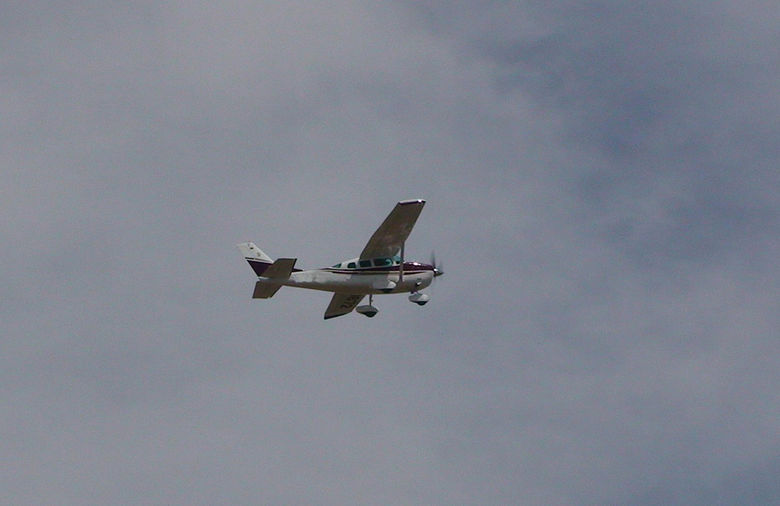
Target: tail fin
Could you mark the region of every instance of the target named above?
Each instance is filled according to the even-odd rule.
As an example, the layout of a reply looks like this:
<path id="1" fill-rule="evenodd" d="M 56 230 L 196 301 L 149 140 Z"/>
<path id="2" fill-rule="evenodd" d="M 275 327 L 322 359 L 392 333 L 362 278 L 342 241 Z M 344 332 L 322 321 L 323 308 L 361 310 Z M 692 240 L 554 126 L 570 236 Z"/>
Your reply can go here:
<path id="1" fill-rule="evenodd" d="M 274 263 L 267 267 L 263 273 L 262 278 L 268 279 L 259 279 L 256 283 L 252 298 L 271 298 L 279 289 L 284 281 L 288 278 L 293 271 L 295 263 L 297 259 L 291 258 L 279 258 Z"/>
<path id="2" fill-rule="evenodd" d="M 247 242 L 236 245 L 259 278 L 268 278 L 266 279 L 259 279 L 256 283 L 252 298 L 259 298 L 263 299 L 270 298 L 278 291 L 282 284 L 292 274 L 297 259 L 293 258 L 281 258 L 274 261 L 265 253 L 261 250 L 253 242 Z"/>
<path id="3" fill-rule="evenodd" d="M 292 272 L 299 270 L 294 268 L 297 259 L 293 258 L 281 258 L 274 261 L 265 253 L 261 250 L 252 242 L 238 244 L 237 246 L 258 277 L 285 279 L 289 277 Z"/>
<path id="4" fill-rule="evenodd" d="M 266 254 L 261 250 L 252 242 L 242 243 L 236 245 L 247 260 L 252 259 L 260 260 L 269 263 L 273 263 L 273 260 Z"/>
<path id="5" fill-rule="evenodd" d="M 261 250 L 252 242 L 242 243 L 236 245 L 255 272 L 257 276 L 262 276 L 268 267 L 273 264 L 273 260 L 265 253 Z"/>

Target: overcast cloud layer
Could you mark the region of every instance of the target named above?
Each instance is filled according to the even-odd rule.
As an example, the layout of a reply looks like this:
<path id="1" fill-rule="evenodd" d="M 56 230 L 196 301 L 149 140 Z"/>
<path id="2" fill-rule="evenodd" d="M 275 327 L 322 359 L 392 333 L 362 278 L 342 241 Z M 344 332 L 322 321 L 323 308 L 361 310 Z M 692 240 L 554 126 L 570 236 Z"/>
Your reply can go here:
<path id="1" fill-rule="evenodd" d="M 778 310 L 780 93 L 780 10 L 776 1 L 422 2 L 231 2 L 5 2 L 0 9 L 0 253 L 0 382 L 0 503 L 18 504 L 780 504 L 780 319 Z M 251 239 L 272 256 L 297 256 L 302 267 L 321 267 L 355 255 L 397 200 L 420 197 L 429 200 L 407 246 L 407 255 L 424 261 L 434 248 L 446 271 L 423 309 L 398 296 L 377 297 L 379 316 L 321 320 L 329 295 L 283 288 L 271 301 L 250 300 L 254 276 L 233 245 Z"/>

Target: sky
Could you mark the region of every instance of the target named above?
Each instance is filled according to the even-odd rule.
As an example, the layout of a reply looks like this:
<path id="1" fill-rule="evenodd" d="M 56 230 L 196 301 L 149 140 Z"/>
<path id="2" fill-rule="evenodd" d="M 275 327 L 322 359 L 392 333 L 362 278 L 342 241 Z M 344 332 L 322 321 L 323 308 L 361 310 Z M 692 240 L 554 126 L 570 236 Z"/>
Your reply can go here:
<path id="1" fill-rule="evenodd" d="M 393 1 L 7 2 L 0 5 L 0 401 L 0 502 L 11 504 L 699 504 L 780 504 L 780 267 L 780 121 L 780 8 L 775 1 Z M 271 300 L 251 300 L 254 275 L 233 245 L 251 239 L 272 257 L 297 257 L 300 267 L 316 268 L 356 256 L 396 201 L 421 197 L 428 201 L 406 246 L 407 257 L 426 261 L 434 249 L 446 272 L 429 290 L 431 301 L 422 309 L 401 295 L 375 297 L 380 312 L 373 320 L 354 314 L 324 322 L 329 294 L 283 287 Z"/>

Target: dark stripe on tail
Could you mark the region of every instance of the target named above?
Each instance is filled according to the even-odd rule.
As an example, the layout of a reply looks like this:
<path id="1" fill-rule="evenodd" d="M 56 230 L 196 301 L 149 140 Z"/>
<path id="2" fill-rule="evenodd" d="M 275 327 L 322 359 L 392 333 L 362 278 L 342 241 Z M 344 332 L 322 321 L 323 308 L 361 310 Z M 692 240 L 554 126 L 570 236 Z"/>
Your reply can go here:
<path id="1" fill-rule="evenodd" d="M 262 261 L 254 259 L 246 258 L 246 259 L 258 277 L 262 276 L 263 274 L 268 268 L 272 263 Z"/>
<path id="2" fill-rule="evenodd" d="M 255 272 L 258 277 L 262 277 L 265 272 L 274 262 L 268 262 L 252 258 L 245 258 Z M 303 270 L 298 268 L 293 268 L 291 272 L 300 272 Z"/>

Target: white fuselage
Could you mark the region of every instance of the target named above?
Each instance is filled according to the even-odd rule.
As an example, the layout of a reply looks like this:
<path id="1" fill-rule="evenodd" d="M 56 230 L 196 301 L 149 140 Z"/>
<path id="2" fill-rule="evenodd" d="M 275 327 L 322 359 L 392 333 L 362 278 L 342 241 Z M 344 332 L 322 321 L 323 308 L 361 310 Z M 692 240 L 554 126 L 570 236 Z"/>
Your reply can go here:
<path id="1" fill-rule="evenodd" d="M 287 279 L 274 279 L 259 277 L 257 281 L 271 285 L 278 285 L 295 287 L 347 294 L 374 294 L 415 292 L 430 285 L 435 273 L 431 270 L 411 270 L 403 272 L 403 281 L 399 282 L 399 271 L 383 272 L 351 272 L 340 269 L 315 269 L 293 272 Z"/>

